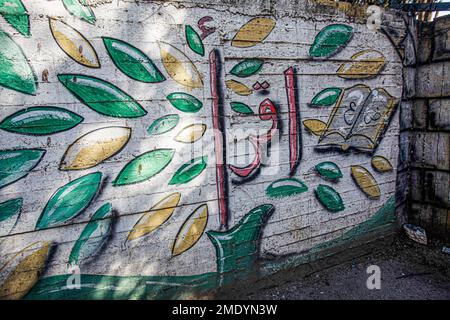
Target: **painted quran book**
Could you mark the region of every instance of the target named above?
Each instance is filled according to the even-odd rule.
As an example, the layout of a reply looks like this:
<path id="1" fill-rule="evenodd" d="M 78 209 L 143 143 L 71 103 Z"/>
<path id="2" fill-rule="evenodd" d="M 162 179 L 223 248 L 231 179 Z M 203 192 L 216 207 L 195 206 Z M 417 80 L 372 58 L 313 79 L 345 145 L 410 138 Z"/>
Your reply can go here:
<path id="1" fill-rule="evenodd" d="M 381 139 L 385 128 L 388 124 L 391 116 L 398 102 L 397 99 L 392 96 L 383 88 L 377 88 L 372 90 L 367 86 L 359 84 L 344 90 L 341 94 L 338 101 L 332 111 L 325 129 L 319 139 L 319 146 L 338 146 L 344 151 L 350 148 L 358 149 L 371 152 L 375 151 Z"/>

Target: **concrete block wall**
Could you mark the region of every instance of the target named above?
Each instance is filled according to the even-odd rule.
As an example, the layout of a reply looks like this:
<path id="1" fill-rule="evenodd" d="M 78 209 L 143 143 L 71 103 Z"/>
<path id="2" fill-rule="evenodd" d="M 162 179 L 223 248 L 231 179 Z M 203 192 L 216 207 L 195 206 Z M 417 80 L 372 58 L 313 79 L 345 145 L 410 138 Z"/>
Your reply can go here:
<path id="1" fill-rule="evenodd" d="M 450 239 L 450 114 L 450 16 L 444 16 L 431 23 L 418 23 L 417 28 L 417 63 L 409 67 L 413 70 L 412 78 L 407 85 L 414 86 L 410 101 L 402 108 L 403 114 L 401 124 L 401 135 L 405 136 L 404 153 L 409 155 L 405 161 L 410 177 L 408 195 L 408 221 L 421 226 L 425 229 L 430 237 L 441 239 Z"/>
<path id="2" fill-rule="evenodd" d="M 349 252 L 393 231 L 399 143 L 399 104 L 403 93 L 402 64 L 397 35 L 406 33 L 402 17 L 387 11 L 381 32 L 368 29 L 364 21 L 356 21 L 339 10 L 306 1 L 104 1 L 96 6 L 65 0 L 0 1 L 1 27 L 0 70 L 0 297 L 36 299 L 134 299 L 185 298 L 253 277 L 265 276 L 311 261 L 328 252 Z M 433 127 L 445 122 L 444 104 L 433 104 Z M 444 166 L 445 159 L 436 154 L 434 165 Z M 435 174 L 430 181 L 441 181 L 443 177 Z"/>

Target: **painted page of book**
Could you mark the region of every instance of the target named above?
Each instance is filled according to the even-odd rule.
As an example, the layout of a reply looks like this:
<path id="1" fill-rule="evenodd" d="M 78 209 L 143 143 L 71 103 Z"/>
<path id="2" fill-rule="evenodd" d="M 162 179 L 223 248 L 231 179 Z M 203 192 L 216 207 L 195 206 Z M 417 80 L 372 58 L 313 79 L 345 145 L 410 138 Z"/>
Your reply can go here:
<path id="1" fill-rule="evenodd" d="M 370 87 L 361 84 L 345 89 L 343 92 L 339 100 L 332 111 L 327 126 L 319 140 L 319 145 L 340 145 L 345 149 L 347 144 L 346 142 L 351 136 L 351 131 L 356 120 L 364 107 L 365 102 L 370 93 Z"/>

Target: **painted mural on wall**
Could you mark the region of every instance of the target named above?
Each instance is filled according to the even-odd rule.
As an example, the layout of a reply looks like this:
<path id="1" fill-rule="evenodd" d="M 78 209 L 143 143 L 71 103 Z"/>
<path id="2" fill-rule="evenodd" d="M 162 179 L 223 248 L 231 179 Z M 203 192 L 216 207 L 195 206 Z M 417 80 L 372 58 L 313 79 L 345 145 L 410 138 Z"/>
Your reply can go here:
<path id="1" fill-rule="evenodd" d="M 265 276 L 283 267 L 264 256 L 285 257 L 302 251 L 297 263 L 321 250 L 352 239 L 393 221 L 398 124 L 396 109 L 401 93 L 401 75 L 394 73 L 400 64 L 393 48 L 383 35 L 375 34 L 377 41 L 366 42 L 364 26 L 344 23 L 310 25 L 302 20 L 307 45 L 294 33 L 286 31 L 282 24 L 296 24 L 297 20 L 267 16 L 244 17 L 220 16 L 205 9 L 191 11 L 146 4 L 151 15 L 148 21 L 149 30 L 100 27 L 98 20 L 107 18 L 112 7 L 118 13 L 126 9 L 141 16 L 136 4 L 73 0 L 63 0 L 47 13 L 46 22 L 31 18 L 43 13 L 38 1 L 0 0 L 1 27 L 0 70 L 0 94 L 4 98 L 0 108 L 0 299 L 91 299 L 184 298 L 232 283 L 258 270 Z M 275 50 L 267 50 L 283 37 L 288 41 Z"/>

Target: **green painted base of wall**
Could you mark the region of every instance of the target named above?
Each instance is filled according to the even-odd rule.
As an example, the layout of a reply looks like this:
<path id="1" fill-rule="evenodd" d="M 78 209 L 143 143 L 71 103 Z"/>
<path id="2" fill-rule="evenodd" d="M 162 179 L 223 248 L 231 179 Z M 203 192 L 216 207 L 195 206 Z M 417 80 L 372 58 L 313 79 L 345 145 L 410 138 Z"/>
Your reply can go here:
<path id="1" fill-rule="evenodd" d="M 81 275 L 81 282 L 80 289 L 71 289 L 66 286 L 71 283 L 70 279 L 71 275 L 63 275 L 53 276 L 41 279 L 37 284 L 27 295 L 25 299 L 53 300 L 84 299 L 114 299 L 118 300 L 133 299 L 183 299 L 194 298 L 199 295 L 203 295 L 218 288 L 224 284 L 223 278 L 235 280 L 249 278 L 249 270 L 260 276 L 267 276 L 283 270 L 295 268 L 310 261 L 323 257 L 323 253 L 333 248 L 345 246 L 374 231 L 381 233 L 392 228 L 395 223 L 395 198 L 391 197 L 382 208 L 369 219 L 343 234 L 341 237 L 314 247 L 306 254 L 279 259 L 275 261 L 261 261 L 258 267 L 252 266 L 247 270 L 242 270 L 242 266 L 226 273 L 208 273 L 190 276 L 131 276 Z M 246 223 L 252 224 L 254 234 L 259 234 L 265 220 L 270 213 L 269 208 L 260 211 L 253 210 L 234 228 L 230 230 L 234 232 L 244 226 L 243 230 L 248 230 Z M 224 261 L 224 257 L 217 256 L 218 267 Z M 232 287 L 233 282 L 227 281 L 227 285 Z"/>
<path id="2" fill-rule="evenodd" d="M 391 197 L 371 218 L 351 229 L 338 238 L 320 244 L 314 247 L 305 253 L 286 257 L 281 257 L 273 261 L 263 261 L 260 263 L 261 267 L 261 275 L 266 276 L 285 270 L 295 268 L 304 264 L 326 256 L 332 255 L 336 252 L 332 248 L 343 247 L 349 247 L 351 243 L 360 241 L 358 240 L 370 233 L 382 234 L 387 232 L 395 226 L 396 217 L 395 214 L 395 197 Z"/>
<path id="3" fill-rule="evenodd" d="M 124 300 L 147 299 L 179 299 L 188 298 L 215 288 L 217 281 L 216 273 L 206 273 L 206 274 L 190 276 L 121 276 L 89 275 L 85 274 L 81 275 L 81 282 L 80 289 L 68 289 L 67 284 L 72 282 L 69 279 L 70 275 L 63 275 L 48 277 L 41 280 L 28 294 L 24 299 L 37 300 L 67 300 L 71 299 L 78 300 Z"/>

